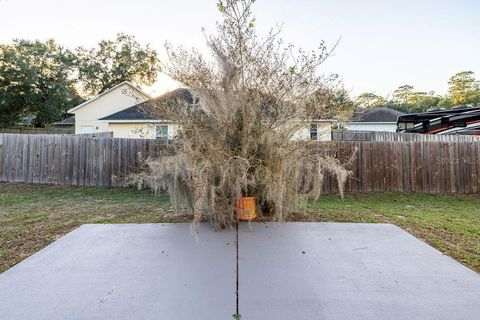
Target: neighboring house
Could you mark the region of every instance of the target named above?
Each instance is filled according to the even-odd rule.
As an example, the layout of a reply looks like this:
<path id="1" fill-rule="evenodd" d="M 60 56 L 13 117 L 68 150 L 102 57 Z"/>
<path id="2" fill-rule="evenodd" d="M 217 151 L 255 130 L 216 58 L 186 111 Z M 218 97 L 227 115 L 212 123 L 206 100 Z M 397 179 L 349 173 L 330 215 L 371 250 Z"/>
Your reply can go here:
<path id="1" fill-rule="evenodd" d="M 317 119 L 305 124 L 305 128 L 298 131 L 296 133 L 294 136 L 294 139 L 299 140 L 308 140 L 327 141 L 331 141 L 331 129 L 332 125 L 336 123 L 336 120 L 326 119 Z"/>
<path id="2" fill-rule="evenodd" d="M 156 98 L 150 98 L 147 94 L 128 82 L 125 82 L 114 87 L 68 111 L 73 116 L 55 124 L 60 127 L 75 126 L 75 134 L 81 134 L 107 132 L 112 132 L 115 138 L 163 139 L 170 140 L 174 138 L 178 131 L 178 125 L 172 122 L 167 115 L 163 116 L 159 113 L 159 106 L 172 104 L 181 101 L 192 104 L 194 99 L 188 89 L 177 89 Z M 294 139 L 327 141 L 331 139 L 331 127 L 335 120 L 316 119 L 305 123 L 305 129 L 300 130 L 295 134 Z"/>
<path id="3" fill-rule="evenodd" d="M 35 118 L 35 116 L 33 115 L 22 116 L 21 118 L 17 124 L 17 126 L 27 127 L 32 126 L 33 122 L 33 121 Z"/>
<path id="4" fill-rule="evenodd" d="M 112 132 L 114 137 L 127 138 L 162 139 L 170 140 L 174 138 L 178 130 L 178 126 L 171 121 L 168 116 L 159 114 L 159 107 L 163 105 L 182 100 L 190 104 L 193 102 L 193 98 L 189 91 L 185 89 L 176 89 L 161 96 L 135 105 L 120 111 L 99 119 L 99 122 L 107 124 L 108 130 Z"/>
<path id="5" fill-rule="evenodd" d="M 73 116 L 71 116 L 61 121 L 53 123 L 52 126 L 56 127 L 67 128 L 74 128 L 75 126 L 75 117 Z"/>
<path id="6" fill-rule="evenodd" d="M 354 112 L 352 119 L 352 121 L 348 122 L 344 125 L 345 129 L 351 131 L 371 131 L 392 132 L 396 132 L 397 127 L 396 126 L 397 118 L 405 113 L 399 111 L 385 107 L 381 107 L 377 108 L 369 109 L 359 112 Z"/>
<path id="7" fill-rule="evenodd" d="M 121 111 L 132 106 L 145 101 L 151 98 L 150 96 L 129 82 L 123 82 L 91 99 L 69 110 L 68 113 L 74 115 L 75 123 L 75 133 L 78 134 L 105 132 L 110 131 L 108 122 L 99 121 L 99 119 Z"/>

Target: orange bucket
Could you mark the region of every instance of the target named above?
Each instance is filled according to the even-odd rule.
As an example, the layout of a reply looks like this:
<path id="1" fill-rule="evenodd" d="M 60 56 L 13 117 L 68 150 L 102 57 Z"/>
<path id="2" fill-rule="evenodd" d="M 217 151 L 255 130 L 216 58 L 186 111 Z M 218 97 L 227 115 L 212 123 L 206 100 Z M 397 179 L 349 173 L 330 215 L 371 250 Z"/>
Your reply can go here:
<path id="1" fill-rule="evenodd" d="M 242 197 L 241 199 L 237 200 L 236 205 L 237 210 L 238 214 L 238 219 L 242 221 L 246 221 L 254 219 L 257 215 L 256 216 L 255 202 L 255 198 L 253 197 Z"/>

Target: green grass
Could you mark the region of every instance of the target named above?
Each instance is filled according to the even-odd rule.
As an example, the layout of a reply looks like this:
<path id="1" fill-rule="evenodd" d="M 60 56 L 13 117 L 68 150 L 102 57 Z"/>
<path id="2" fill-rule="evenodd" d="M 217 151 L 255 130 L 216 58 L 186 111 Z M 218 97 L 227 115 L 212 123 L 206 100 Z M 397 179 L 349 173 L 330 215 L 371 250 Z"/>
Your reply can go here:
<path id="1" fill-rule="evenodd" d="M 314 203 L 309 203 L 306 207 L 306 213 L 294 215 L 291 219 L 295 220 L 318 221 L 357 222 L 375 223 L 380 222 L 392 223 L 397 225 L 441 251 L 480 273 L 480 196 L 476 195 L 469 196 L 412 194 L 385 194 L 351 194 L 342 199 L 335 195 L 326 196 Z"/>
<path id="2" fill-rule="evenodd" d="M 165 196 L 154 196 L 151 192 L 128 189 L 76 188 L 48 186 L 38 186 L 0 183 L 0 272 L 4 271 L 80 225 L 86 223 L 156 223 L 190 221 L 190 216 L 177 214 L 171 209 L 169 199 Z M 326 195 L 318 201 L 305 204 L 303 210 L 286 218 L 290 221 L 324 221 L 347 222 L 383 222 L 394 223 L 448 255 L 480 273 L 480 196 L 447 196 L 412 194 L 350 194 L 342 200 L 336 195 Z"/>
<path id="3" fill-rule="evenodd" d="M 170 207 L 170 202 L 166 196 L 154 196 L 151 192 L 126 189 L 80 188 L 10 184 L 0 183 L 0 273 L 34 253 L 82 224 L 89 223 L 154 223 L 188 221 L 190 217 L 183 215 L 174 215 Z"/>

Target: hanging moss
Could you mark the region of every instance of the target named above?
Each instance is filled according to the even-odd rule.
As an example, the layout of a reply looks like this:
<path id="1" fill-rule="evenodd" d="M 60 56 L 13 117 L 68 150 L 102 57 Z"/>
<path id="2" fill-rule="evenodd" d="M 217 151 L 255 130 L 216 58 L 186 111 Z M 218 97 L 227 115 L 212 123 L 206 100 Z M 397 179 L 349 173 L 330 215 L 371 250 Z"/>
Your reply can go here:
<path id="1" fill-rule="evenodd" d="M 273 30 L 264 38 L 260 38 L 255 32 L 251 10 L 252 0 L 229 0 L 223 2 L 221 13 L 224 20 L 218 24 L 217 35 L 206 36 L 213 59 L 207 60 L 198 52 L 167 46 L 170 60 L 164 70 L 174 79 L 183 84 L 195 97 L 190 101 L 177 99 L 176 103 L 157 106 L 157 112 L 168 115 L 181 127 L 174 155 L 163 155 L 149 160 L 145 171 L 133 178 L 156 190 L 167 189 L 175 203 L 188 205 L 194 214 L 194 225 L 207 216 L 217 228 L 229 228 L 235 224 L 235 201 L 243 196 L 254 196 L 262 212 L 281 220 L 284 214 L 293 210 L 299 201 L 308 198 L 316 199 L 320 196 L 324 173 L 329 171 L 338 177 L 340 193 L 350 172 L 334 158 L 329 156 L 327 147 L 314 141 L 303 141 L 295 138 L 299 130 L 309 126 L 310 121 L 328 107 L 328 112 L 332 113 L 332 105 L 324 100 L 324 96 L 315 93 L 327 86 L 329 80 L 318 73 L 318 68 L 331 53 L 322 43 L 316 51 L 308 53 L 302 50 L 296 50 L 290 45 L 285 46 L 278 36 L 279 31 Z"/>

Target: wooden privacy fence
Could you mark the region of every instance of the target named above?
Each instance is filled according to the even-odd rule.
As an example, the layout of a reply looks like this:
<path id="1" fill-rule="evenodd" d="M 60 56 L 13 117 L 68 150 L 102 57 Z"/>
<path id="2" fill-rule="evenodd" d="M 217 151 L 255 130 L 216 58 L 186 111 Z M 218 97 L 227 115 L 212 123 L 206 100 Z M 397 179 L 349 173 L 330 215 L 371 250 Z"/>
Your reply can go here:
<path id="1" fill-rule="evenodd" d="M 48 127 L 44 128 L 26 127 L 0 127 L 0 133 L 24 134 L 74 134 L 76 128 L 72 127 L 67 128 L 59 127 Z"/>
<path id="2" fill-rule="evenodd" d="M 81 135 L 40 135 L 2 134 L 0 138 L 0 181 L 83 186 L 103 186 L 107 187 L 119 185 L 117 179 L 138 168 L 141 160 L 159 150 L 156 140 L 124 139 L 101 137 L 93 137 Z"/>
<path id="3" fill-rule="evenodd" d="M 97 132 L 95 133 L 91 133 L 77 134 L 77 136 L 92 137 L 113 137 L 113 132 Z"/>
<path id="4" fill-rule="evenodd" d="M 347 161 L 357 147 L 357 155 L 348 167 L 353 172 L 347 182 L 345 190 L 349 192 L 413 192 L 436 193 L 480 193 L 480 142 L 336 142 L 334 149 L 336 157 L 342 161 Z M 336 179 L 327 176 L 324 191 L 338 191 Z"/>
<path id="5" fill-rule="evenodd" d="M 348 166 L 353 175 L 347 180 L 346 192 L 385 192 L 468 193 L 480 193 L 480 142 L 318 142 L 323 144 L 342 162 L 346 162 L 351 156 L 355 149 L 358 149 L 356 156 Z M 76 136 L 2 134 L 0 138 L 0 181 L 83 186 L 103 186 L 108 187 L 120 185 L 118 179 L 133 171 L 138 169 L 143 159 L 158 152 L 163 146 L 156 141 L 152 140 Z M 336 179 L 326 174 L 324 185 L 324 190 L 328 192 L 338 191 Z"/>
<path id="6" fill-rule="evenodd" d="M 357 131 L 344 130 L 340 131 L 332 131 L 331 135 L 332 141 L 403 141 L 407 142 L 412 141 L 432 141 L 455 142 L 459 142 L 480 141 L 480 136 L 468 135 L 441 135 L 413 133 L 380 132 L 370 131 Z"/>

